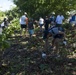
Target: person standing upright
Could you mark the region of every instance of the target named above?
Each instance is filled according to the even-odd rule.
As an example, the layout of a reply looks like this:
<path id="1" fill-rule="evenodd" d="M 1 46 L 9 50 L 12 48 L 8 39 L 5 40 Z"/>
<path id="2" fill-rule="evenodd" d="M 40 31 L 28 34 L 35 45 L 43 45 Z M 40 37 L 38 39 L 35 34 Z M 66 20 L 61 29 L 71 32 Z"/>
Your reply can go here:
<path id="1" fill-rule="evenodd" d="M 60 13 L 61 14 L 57 15 L 56 20 L 56 26 L 58 27 L 62 26 L 63 20 L 64 20 L 64 16 Z"/>
<path id="2" fill-rule="evenodd" d="M 53 11 L 49 18 L 50 24 L 50 26 L 53 26 L 55 23 L 55 13 Z"/>
<path id="3" fill-rule="evenodd" d="M 39 19 L 40 30 L 42 33 L 42 27 L 44 24 L 44 20 L 41 16 Z"/>
<path id="4" fill-rule="evenodd" d="M 48 16 L 46 16 L 44 22 L 44 23 L 45 30 L 48 30 L 49 26 L 49 20 Z"/>
<path id="5" fill-rule="evenodd" d="M 76 26 L 76 14 L 75 14 L 71 17 L 70 22 L 71 24 Z"/>
<path id="6" fill-rule="evenodd" d="M 34 33 L 34 23 L 32 18 L 30 18 L 28 22 L 28 30 L 30 37 L 31 38 Z"/>
<path id="7" fill-rule="evenodd" d="M 21 36 L 22 34 L 23 29 L 25 29 L 25 34 L 26 34 L 28 21 L 27 13 L 25 11 L 24 15 L 21 16 L 20 19 L 21 31 Z"/>

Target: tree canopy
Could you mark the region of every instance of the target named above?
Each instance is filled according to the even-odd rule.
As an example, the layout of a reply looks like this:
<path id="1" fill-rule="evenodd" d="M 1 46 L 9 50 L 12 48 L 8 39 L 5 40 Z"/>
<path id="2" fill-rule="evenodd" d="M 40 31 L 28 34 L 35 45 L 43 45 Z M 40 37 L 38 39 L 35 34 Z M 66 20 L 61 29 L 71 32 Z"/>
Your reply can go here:
<path id="1" fill-rule="evenodd" d="M 19 11 L 24 12 L 26 11 L 29 15 L 30 16 L 34 17 L 33 16 L 35 17 L 42 16 L 52 13 L 50 12 L 55 12 L 56 14 L 60 12 L 64 14 L 68 11 L 73 10 L 75 10 L 76 8 L 75 9 L 76 5 L 76 0 L 13 0 L 13 1 L 17 6 L 19 9 Z"/>

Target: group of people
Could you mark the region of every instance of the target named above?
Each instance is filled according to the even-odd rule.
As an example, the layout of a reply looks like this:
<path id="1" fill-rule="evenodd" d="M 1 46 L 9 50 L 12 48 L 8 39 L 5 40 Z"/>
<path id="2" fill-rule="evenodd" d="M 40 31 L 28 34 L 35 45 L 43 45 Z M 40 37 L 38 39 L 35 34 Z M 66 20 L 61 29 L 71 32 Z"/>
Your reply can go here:
<path id="1" fill-rule="evenodd" d="M 24 29 L 24 27 L 26 31 L 27 29 L 27 27 L 30 35 L 30 38 L 34 33 L 34 25 L 33 27 L 34 23 L 38 23 L 39 27 L 40 27 L 40 31 L 43 35 L 43 39 L 46 40 L 45 43 L 49 42 L 48 41 L 48 39 L 50 36 L 53 37 L 51 48 L 55 50 L 56 51 L 57 51 L 57 52 L 56 53 L 60 51 L 58 51 L 56 50 L 58 50 L 58 44 L 60 41 L 60 40 L 64 39 L 62 40 L 66 41 L 65 38 L 65 31 L 63 27 L 62 26 L 63 22 L 65 19 L 63 15 L 61 13 L 55 17 L 55 13 L 53 13 L 49 16 L 51 17 L 45 16 L 45 18 L 40 17 L 39 20 L 40 21 L 36 21 L 34 22 L 32 18 L 28 19 L 26 11 L 22 17 L 21 15 L 20 21 L 21 29 Z M 76 24 L 76 23 L 75 23 L 76 21 L 76 15 L 74 15 L 74 18 L 73 16 L 71 20 L 69 21 L 72 22 L 72 20 L 73 19 L 75 19 L 75 21 L 74 20 L 73 23 L 74 23 Z M 63 43 L 66 44 L 66 43 L 67 42 Z M 43 28 L 44 26 L 44 30 Z"/>
<path id="2" fill-rule="evenodd" d="M 21 16 L 20 19 L 21 35 L 22 35 L 23 29 L 25 29 L 25 35 L 27 32 L 27 28 L 30 36 L 31 38 L 34 33 L 34 25 L 38 25 L 40 28 L 40 32 L 41 32 L 43 36 L 43 41 L 44 39 L 47 46 L 48 38 L 51 37 L 53 38 L 51 48 L 55 50 L 58 50 L 58 44 L 62 38 L 63 39 L 64 39 L 65 42 L 65 31 L 63 27 L 62 28 L 63 22 L 65 19 L 64 17 L 60 12 L 56 17 L 54 11 L 49 17 L 47 16 L 43 17 L 45 18 L 41 17 L 40 17 L 38 21 L 36 19 L 34 22 L 33 18 L 28 18 L 27 14 L 25 11 L 24 15 Z M 76 27 L 76 14 L 75 14 L 72 16 L 71 17 L 69 21 L 70 24 L 74 24 Z M 3 29 L 8 26 L 8 19 L 6 18 L 5 17 L 1 25 L 2 29 Z"/>
<path id="3" fill-rule="evenodd" d="M 63 30 L 62 25 L 64 18 L 64 16 L 60 14 L 56 17 L 55 18 L 54 12 L 53 15 L 52 13 L 50 17 L 47 16 L 43 19 L 44 18 L 40 17 L 38 23 L 40 27 L 40 32 L 43 33 L 43 39 L 48 39 L 49 36 L 51 36 L 55 39 L 52 40 L 52 46 L 54 49 L 56 44 L 57 46 L 56 42 L 58 41 L 58 37 L 60 39 L 64 37 L 65 33 L 64 32 L 64 28 Z M 20 22 L 21 28 L 21 32 L 22 34 L 22 30 L 25 28 L 26 31 L 27 29 L 27 27 L 30 35 L 30 38 L 34 33 L 34 25 L 33 27 L 34 23 L 34 22 L 32 18 L 28 19 L 27 15 L 26 11 L 22 17 L 21 15 Z M 44 32 L 43 30 L 42 26 L 43 27 L 44 25 Z M 49 27 L 49 25 L 50 25 L 50 26 Z"/>
<path id="4" fill-rule="evenodd" d="M 60 25 L 61 27 L 62 22 L 64 19 L 63 15 L 61 15 L 61 14 L 56 17 L 55 16 L 54 14 L 56 13 L 53 13 L 49 16 L 51 17 L 45 16 L 45 18 L 40 17 L 39 20 L 38 22 L 37 20 L 37 22 L 32 19 L 33 18 L 28 19 L 27 14 L 25 11 L 24 16 L 23 14 L 20 18 L 20 21 L 21 29 L 26 28 L 24 29 L 28 28 L 29 29 L 31 30 L 34 28 L 33 25 L 35 22 L 38 23 L 39 27 L 40 25 L 40 31 L 43 32 L 43 28 L 42 27 L 46 28 L 44 29 L 46 30 L 50 29 L 48 28 L 56 24 L 58 27 Z M 32 32 L 34 31 L 30 31 Z M 50 26 L 49 27 L 49 25 L 50 25 Z M 29 27 L 27 27 L 27 26 L 28 26 Z M 32 28 L 30 28 L 30 27 L 31 27 Z"/>

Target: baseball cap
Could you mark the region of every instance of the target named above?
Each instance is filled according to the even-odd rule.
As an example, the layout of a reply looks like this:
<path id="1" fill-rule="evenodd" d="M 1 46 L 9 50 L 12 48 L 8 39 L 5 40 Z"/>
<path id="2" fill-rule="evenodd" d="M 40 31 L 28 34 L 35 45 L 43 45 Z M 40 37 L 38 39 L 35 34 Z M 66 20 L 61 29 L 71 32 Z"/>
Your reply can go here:
<path id="1" fill-rule="evenodd" d="M 52 12 L 52 14 L 55 14 L 55 12 Z"/>
<path id="2" fill-rule="evenodd" d="M 26 11 L 24 14 L 27 15 Z"/>

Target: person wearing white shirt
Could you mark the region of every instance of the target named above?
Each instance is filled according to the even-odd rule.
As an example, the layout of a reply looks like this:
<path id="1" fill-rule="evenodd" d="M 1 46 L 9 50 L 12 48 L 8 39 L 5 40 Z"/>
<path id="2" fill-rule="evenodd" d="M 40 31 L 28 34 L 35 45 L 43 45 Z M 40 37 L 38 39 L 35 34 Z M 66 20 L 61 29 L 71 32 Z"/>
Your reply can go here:
<path id="1" fill-rule="evenodd" d="M 40 31 L 42 31 L 42 27 L 44 24 L 44 19 L 41 17 L 40 16 L 39 23 L 40 27 Z"/>
<path id="2" fill-rule="evenodd" d="M 20 19 L 21 31 L 21 35 L 23 30 L 25 27 L 25 32 L 27 29 L 27 25 L 28 21 L 27 14 L 25 11 L 24 15 L 21 16 Z"/>
<path id="3" fill-rule="evenodd" d="M 1 28 L 4 29 L 5 27 L 4 22 L 1 23 Z"/>
<path id="4" fill-rule="evenodd" d="M 60 14 L 60 16 L 59 14 L 56 18 L 56 26 L 62 26 L 63 20 L 64 20 L 64 16 Z"/>

